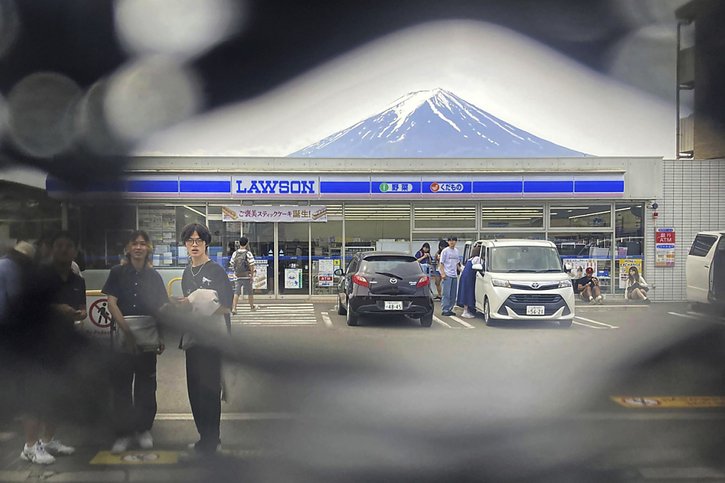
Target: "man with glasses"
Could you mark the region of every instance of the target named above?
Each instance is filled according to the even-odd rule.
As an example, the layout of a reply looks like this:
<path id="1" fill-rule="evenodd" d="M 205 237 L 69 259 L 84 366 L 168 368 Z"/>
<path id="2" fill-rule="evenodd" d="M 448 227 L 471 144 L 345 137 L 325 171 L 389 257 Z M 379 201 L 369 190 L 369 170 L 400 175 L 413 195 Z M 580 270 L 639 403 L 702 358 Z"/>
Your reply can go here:
<path id="1" fill-rule="evenodd" d="M 193 222 L 182 229 L 181 237 L 191 259 L 182 276 L 182 289 L 184 296 L 176 302 L 190 312 L 191 316 L 201 318 L 200 322 L 208 329 L 220 317 L 224 318 L 228 330 L 230 322 L 229 314 L 231 310 L 233 295 L 233 288 L 225 270 L 218 264 L 211 261 L 208 255 L 208 247 L 211 242 L 211 234 L 206 226 Z M 209 339 L 199 340 L 187 333 L 182 336 L 180 346 L 186 353 L 187 389 L 193 416 L 200 439 L 191 448 L 202 454 L 207 455 L 215 453 L 220 445 L 221 387 L 221 354 Z M 215 292 L 215 297 L 209 300 L 206 307 L 201 307 L 197 304 L 192 304 L 193 293 L 201 289 Z M 206 311 L 212 302 L 215 303 L 212 314 Z"/>

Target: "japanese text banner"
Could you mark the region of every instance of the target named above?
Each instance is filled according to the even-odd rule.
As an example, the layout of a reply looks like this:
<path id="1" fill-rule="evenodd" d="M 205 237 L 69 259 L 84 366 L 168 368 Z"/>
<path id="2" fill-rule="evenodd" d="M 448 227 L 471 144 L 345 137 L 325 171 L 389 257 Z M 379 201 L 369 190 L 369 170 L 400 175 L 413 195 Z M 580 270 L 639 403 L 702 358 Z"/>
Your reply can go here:
<path id="1" fill-rule="evenodd" d="M 230 206 L 224 206 L 222 209 L 222 218 L 224 222 L 327 222 L 327 206 Z"/>

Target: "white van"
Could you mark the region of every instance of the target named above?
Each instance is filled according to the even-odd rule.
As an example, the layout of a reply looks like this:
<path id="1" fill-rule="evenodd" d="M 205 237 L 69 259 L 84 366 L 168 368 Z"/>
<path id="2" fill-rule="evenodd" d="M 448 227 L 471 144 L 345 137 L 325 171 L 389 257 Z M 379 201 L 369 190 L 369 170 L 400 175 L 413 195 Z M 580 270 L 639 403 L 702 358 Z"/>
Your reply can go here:
<path id="1" fill-rule="evenodd" d="M 485 324 L 490 325 L 496 321 L 511 320 L 555 320 L 563 327 L 570 327 L 575 314 L 575 297 L 570 278 L 563 268 L 560 256 L 554 243 L 549 241 L 505 239 L 507 240 L 478 240 L 473 246 L 480 245 L 482 262 L 472 266 L 477 271 L 475 286 L 476 309 L 483 313 Z"/>
<path id="2" fill-rule="evenodd" d="M 725 304 L 725 230 L 721 231 L 701 232 L 696 235 L 688 255 L 686 265 L 686 280 L 687 298 L 690 303 Z"/>

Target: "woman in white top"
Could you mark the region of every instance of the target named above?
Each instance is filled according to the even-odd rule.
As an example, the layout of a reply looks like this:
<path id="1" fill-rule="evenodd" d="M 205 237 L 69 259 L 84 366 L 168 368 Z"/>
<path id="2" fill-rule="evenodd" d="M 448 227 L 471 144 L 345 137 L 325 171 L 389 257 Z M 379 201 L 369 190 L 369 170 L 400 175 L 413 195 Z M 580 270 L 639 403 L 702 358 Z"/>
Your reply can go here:
<path id="1" fill-rule="evenodd" d="M 627 280 L 625 297 L 628 299 L 637 300 L 641 300 L 646 303 L 651 303 L 647 296 L 649 288 L 645 280 L 639 273 L 637 267 L 631 266 L 628 271 L 628 276 Z"/>

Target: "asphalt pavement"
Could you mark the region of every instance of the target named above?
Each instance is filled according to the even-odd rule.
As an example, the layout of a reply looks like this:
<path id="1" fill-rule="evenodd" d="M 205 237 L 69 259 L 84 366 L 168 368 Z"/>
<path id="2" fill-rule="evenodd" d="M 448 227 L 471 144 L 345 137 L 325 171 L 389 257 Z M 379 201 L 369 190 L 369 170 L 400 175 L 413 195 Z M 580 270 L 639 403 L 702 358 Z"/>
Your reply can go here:
<path id="1" fill-rule="evenodd" d="M 398 480 L 435 481 L 725 481 L 723 432 L 725 420 L 725 316 L 692 311 L 687 304 L 665 303 L 642 305 L 609 299 L 605 306 L 578 305 L 573 327 L 561 328 L 550 322 L 516 322 L 487 327 L 481 318 L 443 317 L 438 306 L 432 328 L 405 317 L 361 318 L 361 327 L 348 327 L 332 301 L 259 301 L 258 312 L 242 306 L 233 321 L 233 337 L 223 342 L 229 355 L 224 376 L 227 400 L 223 406 L 222 431 L 223 448 L 218 458 L 198 459 L 185 447 L 197 438 L 186 395 L 183 353 L 172 344 L 158 360 L 158 413 L 154 426 L 155 450 L 134 449 L 117 457 L 107 454 L 113 439 L 104 418 L 88 418 L 94 422 L 61 425 L 59 436 L 78 451 L 48 466 L 32 465 L 18 458 L 23 443 L 19 422 L 6 414 L 0 421 L 0 481 L 354 481 Z M 101 397 L 101 390 L 83 397 Z"/>

